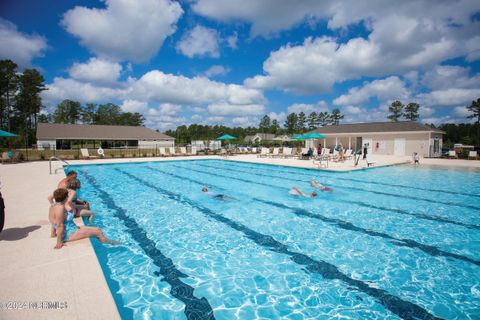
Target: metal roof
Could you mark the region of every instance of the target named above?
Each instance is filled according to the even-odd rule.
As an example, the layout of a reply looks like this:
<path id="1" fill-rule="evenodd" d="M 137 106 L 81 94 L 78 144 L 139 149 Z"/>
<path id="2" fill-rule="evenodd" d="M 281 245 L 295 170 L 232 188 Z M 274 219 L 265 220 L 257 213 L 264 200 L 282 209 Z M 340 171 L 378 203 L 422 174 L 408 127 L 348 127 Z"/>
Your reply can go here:
<path id="1" fill-rule="evenodd" d="M 139 126 L 124 126 L 102 125 L 89 125 L 67 124 L 57 124 L 39 123 L 37 126 L 37 139 L 41 140 L 58 139 L 98 140 L 141 140 L 145 139 L 154 140 L 174 140 L 174 138 L 147 128 Z"/>
<path id="2" fill-rule="evenodd" d="M 324 134 L 360 133 L 397 132 L 435 132 L 444 134 L 445 132 L 438 129 L 432 128 L 431 126 L 414 121 L 402 121 L 398 122 L 384 122 L 362 123 L 332 125 L 318 128 L 310 132 L 318 132 Z"/>

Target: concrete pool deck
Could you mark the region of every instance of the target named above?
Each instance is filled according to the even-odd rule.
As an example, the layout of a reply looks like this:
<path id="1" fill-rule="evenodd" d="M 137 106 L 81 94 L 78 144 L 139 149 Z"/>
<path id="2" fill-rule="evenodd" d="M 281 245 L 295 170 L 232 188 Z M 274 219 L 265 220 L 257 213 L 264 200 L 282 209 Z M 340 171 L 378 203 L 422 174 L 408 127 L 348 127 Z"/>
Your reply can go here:
<path id="1" fill-rule="evenodd" d="M 47 217 L 48 205 L 46 198 L 56 186 L 59 180 L 64 177 L 63 172 L 50 175 L 48 161 L 33 162 L 4 165 L 0 165 L 0 175 L 1 189 L 6 205 L 6 220 L 4 229 L 0 236 L 0 267 L 2 271 L 0 278 L 0 319 L 120 319 L 119 314 L 90 241 L 84 240 L 69 244 L 60 250 L 54 250 L 55 240 L 49 237 L 50 229 Z M 315 168 L 312 161 L 268 158 L 258 158 L 254 155 L 228 156 L 228 160 L 284 165 L 307 168 Z M 206 159 L 220 159 L 216 156 L 200 156 L 196 157 L 112 159 L 70 161 L 71 164 L 92 164 L 152 161 Z M 480 160 L 421 159 L 421 164 L 461 167 L 480 168 Z M 404 163 L 412 159 L 408 157 L 378 156 L 373 155 L 373 159 L 376 163 L 376 167 Z M 41 302 L 51 302 L 68 303 L 64 309 L 46 310 L 33 309 L 28 303 Z M 333 171 L 346 171 L 354 169 L 353 160 L 342 163 L 329 163 L 329 169 Z M 365 161 L 360 160 L 359 169 L 366 167 Z M 4 305 L 9 302 L 21 304 Z M 54 165 L 59 168 L 59 162 Z M 11 311 L 5 307 L 12 307 Z"/>

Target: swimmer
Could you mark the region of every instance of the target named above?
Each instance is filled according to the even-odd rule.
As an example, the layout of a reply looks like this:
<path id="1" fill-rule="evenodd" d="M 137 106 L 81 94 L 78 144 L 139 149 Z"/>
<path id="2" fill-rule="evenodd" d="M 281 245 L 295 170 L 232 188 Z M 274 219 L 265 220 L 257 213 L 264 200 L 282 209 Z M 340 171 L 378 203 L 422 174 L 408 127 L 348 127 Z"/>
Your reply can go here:
<path id="1" fill-rule="evenodd" d="M 209 191 L 208 188 L 204 187 L 202 188 L 202 192 L 208 196 L 212 197 L 212 198 L 224 201 L 228 201 L 235 200 L 235 199 L 226 195 Z"/>
<path id="2" fill-rule="evenodd" d="M 311 181 L 310 179 L 310 185 L 313 187 L 322 191 L 328 192 L 332 192 L 334 190 L 321 184 L 312 179 Z"/>
<path id="3" fill-rule="evenodd" d="M 302 191 L 297 187 L 293 187 L 289 192 L 290 195 L 297 196 L 302 196 L 306 198 L 312 198 L 317 196 L 317 193 L 315 192 L 313 192 L 309 194 L 307 194 Z"/>

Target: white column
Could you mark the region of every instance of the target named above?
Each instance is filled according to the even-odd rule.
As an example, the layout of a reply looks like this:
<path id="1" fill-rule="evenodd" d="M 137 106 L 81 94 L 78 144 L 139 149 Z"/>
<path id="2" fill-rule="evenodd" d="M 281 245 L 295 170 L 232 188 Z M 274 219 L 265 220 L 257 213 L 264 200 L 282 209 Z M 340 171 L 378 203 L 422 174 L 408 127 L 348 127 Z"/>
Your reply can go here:
<path id="1" fill-rule="evenodd" d="M 338 144 L 338 137 L 335 137 L 335 146 L 339 145 Z"/>
<path id="2" fill-rule="evenodd" d="M 351 149 L 351 136 L 349 136 L 348 143 L 348 148 Z"/>
<path id="3" fill-rule="evenodd" d="M 323 148 L 324 148 L 328 147 L 326 145 L 326 139 L 327 138 L 323 139 Z"/>

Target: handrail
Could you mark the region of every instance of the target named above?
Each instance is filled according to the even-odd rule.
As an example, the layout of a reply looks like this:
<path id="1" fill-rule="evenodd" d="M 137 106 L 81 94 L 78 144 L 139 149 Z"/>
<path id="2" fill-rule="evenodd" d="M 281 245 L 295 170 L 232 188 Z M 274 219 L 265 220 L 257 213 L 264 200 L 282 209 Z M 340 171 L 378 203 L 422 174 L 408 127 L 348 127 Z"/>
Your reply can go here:
<path id="1" fill-rule="evenodd" d="M 52 173 L 52 160 L 56 160 L 61 162 L 65 164 L 68 167 L 70 164 L 68 162 L 57 157 L 52 156 L 49 160 L 49 164 L 50 176 Z M 58 170 L 62 170 L 64 169 L 63 165 L 62 168 L 56 168 L 54 172 L 56 175 Z"/>

